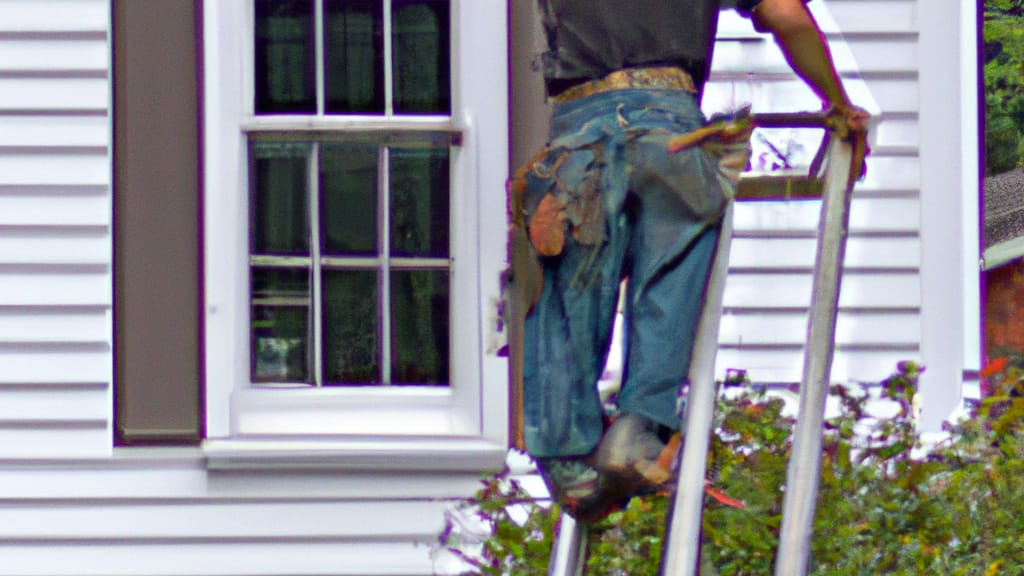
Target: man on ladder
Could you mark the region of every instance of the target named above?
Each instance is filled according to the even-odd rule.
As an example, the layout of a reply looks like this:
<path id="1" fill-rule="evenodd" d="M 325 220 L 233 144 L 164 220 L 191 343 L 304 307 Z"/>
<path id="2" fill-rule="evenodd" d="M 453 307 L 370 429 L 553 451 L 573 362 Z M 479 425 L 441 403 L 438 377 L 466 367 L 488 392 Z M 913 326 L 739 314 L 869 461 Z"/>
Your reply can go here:
<path id="1" fill-rule="evenodd" d="M 571 515 L 584 522 L 597 521 L 635 495 L 658 489 L 669 481 L 668 439 L 681 428 L 680 388 L 685 380 L 720 221 L 748 158 L 751 124 L 742 117 L 707 127 L 698 103 L 707 76 L 720 5 L 732 5 L 761 31 L 771 31 L 793 69 L 814 89 L 843 129 L 866 130 L 867 115 L 851 104 L 834 69 L 824 37 L 801 0 L 538 0 L 548 45 L 542 59 L 547 91 L 554 105 L 549 145 L 518 172 L 513 184 L 513 219 L 531 243 L 538 286 L 525 319 L 522 374 L 523 439 L 554 496 Z M 596 383 L 604 367 L 621 280 L 627 278 L 623 382 L 618 399 L 618 417 L 608 423 Z"/>

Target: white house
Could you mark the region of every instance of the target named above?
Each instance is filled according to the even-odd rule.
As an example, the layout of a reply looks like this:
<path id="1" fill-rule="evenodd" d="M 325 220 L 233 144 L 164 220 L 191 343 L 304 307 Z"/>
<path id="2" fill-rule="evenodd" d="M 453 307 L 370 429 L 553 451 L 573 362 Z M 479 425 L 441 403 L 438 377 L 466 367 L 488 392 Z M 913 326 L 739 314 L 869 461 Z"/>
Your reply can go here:
<path id="1" fill-rule="evenodd" d="M 498 316 L 506 232 L 504 180 L 543 138 L 544 106 L 532 60 L 537 37 L 528 0 L 317 1 L 213 0 L 0 0 L 0 574 L 247 574 L 429 575 L 435 571 L 430 552 L 449 505 L 474 491 L 480 474 L 502 466 L 508 439 L 507 371 Z M 974 2 L 906 0 L 815 0 L 811 5 L 831 41 L 855 98 L 878 113 L 867 177 L 856 189 L 833 379 L 878 381 L 904 358 L 924 363 L 922 426 L 933 429 L 959 403 L 964 375 L 979 363 L 976 27 Z M 718 366 L 746 368 L 757 382 L 796 382 L 807 306 L 816 207 L 813 201 L 739 205 Z M 709 109 L 752 102 L 755 110 L 813 110 L 814 98 L 785 67 L 772 43 L 726 12 L 705 104 Z"/>

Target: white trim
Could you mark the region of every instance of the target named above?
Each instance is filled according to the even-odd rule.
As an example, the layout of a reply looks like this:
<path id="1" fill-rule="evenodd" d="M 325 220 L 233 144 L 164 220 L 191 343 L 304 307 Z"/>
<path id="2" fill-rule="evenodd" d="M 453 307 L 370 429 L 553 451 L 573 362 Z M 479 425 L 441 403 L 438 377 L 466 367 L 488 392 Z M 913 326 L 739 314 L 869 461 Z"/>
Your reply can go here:
<path id="1" fill-rule="evenodd" d="M 505 220 L 504 181 L 507 175 L 507 101 L 506 42 L 506 13 L 503 0 L 452 0 L 452 116 L 416 116 L 407 118 L 252 116 L 252 75 L 251 3 L 246 0 L 204 1 L 206 68 L 205 234 L 207 239 L 206 272 L 207 441 L 203 447 L 213 460 L 231 461 L 240 445 L 261 454 L 255 461 L 266 463 L 279 457 L 281 446 L 299 447 L 303 439 L 316 438 L 320 449 L 339 454 L 340 461 L 367 441 L 395 442 L 395 449 L 373 462 L 380 463 L 406 450 L 410 458 L 436 444 L 435 457 L 461 459 L 464 450 L 481 455 L 474 464 L 501 462 L 493 457 L 498 447 L 503 456 L 507 438 L 507 363 L 484 344 L 497 328 L 489 306 L 500 298 L 499 280 L 505 257 Z M 273 130 L 380 132 L 403 129 L 432 139 L 434 134 L 453 134 L 452 175 L 451 325 L 457 328 L 450 341 L 452 382 L 450 388 L 349 388 L 253 387 L 249 382 L 248 232 L 246 134 Z M 253 448 L 252 440 L 270 435 L 279 438 L 273 449 Z M 482 442 L 481 447 L 444 451 L 445 442 Z M 324 438 L 339 444 L 324 449 Z M 422 447 L 415 439 L 429 439 Z"/>
<path id="2" fill-rule="evenodd" d="M 388 118 L 377 116 L 351 115 L 342 116 L 334 115 L 316 117 L 291 115 L 268 115 L 264 116 L 249 116 L 244 119 L 241 126 L 243 131 L 252 132 L 279 131 L 334 131 L 349 130 L 363 132 L 378 132 L 387 133 L 399 130 L 407 132 L 422 132 L 455 133 L 451 119 L 447 116 L 429 115 Z"/>
<path id="3" fill-rule="evenodd" d="M 504 444 L 475 439 L 453 439 L 414 437 L 403 438 L 336 441 L 281 439 L 220 440 L 209 441 L 204 444 L 208 470 L 262 470 L 275 469 L 298 470 L 332 470 L 390 472 L 475 472 L 500 469 L 505 460 L 507 450 Z"/>
<path id="4" fill-rule="evenodd" d="M 981 370 L 981 312 L 980 277 L 975 265 L 978 255 L 981 251 L 980 209 L 981 205 L 979 142 L 979 120 L 978 82 L 982 81 L 979 75 L 977 45 L 979 33 L 977 7 L 974 2 L 961 3 L 960 31 L 961 35 L 960 66 L 963 80 L 960 84 L 961 90 L 961 139 L 963 152 L 961 212 L 962 226 L 962 247 L 963 330 L 963 370 Z"/>
<path id="5" fill-rule="evenodd" d="M 918 12 L 920 30 L 919 49 L 921 67 L 919 78 L 920 87 L 921 229 L 922 246 L 921 283 L 922 328 L 921 359 L 927 370 L 921 378 L 921 426 L 924 431 L 935 431 L 960 402 L 964 356 L 964 274 L 962 252 L 964 248 L 963 191 L 965 154 L 976 155 L 976 148 L 964 149 L 964 122 L 955 121 L 955 116 L 963 110 L 962 83 L 967 79 L 973 88 L 977 80 L 973 77 L 966 79 L 961 64 L 961 2 L 937 2 Z M 969 191 L 976 196 L 976 186 Z"/>
<path id="6" fill-rule="evenodd" d="M 313 142 L 307 162 L 307 180 L 309 188 L 309 205 L 310 247 L 310 263 L 311 277 L 310 294 L 311 300 L 309 304 L 312 311 L 312 337 L 310 338 L 313 350 L 313 364 L 312 369 L 313 381 L 319 385 L 323 384 L 323 330 L 323 295 L 322 272 L 322 256 L 318 240 L 321 236 L 319 217 L 320 213 L 320 200 L 319 169 L 321 154 L 320 142 Z M 316 2 L 318 12 L 322 3 Z M 322 73 L 318 72 L 318 78 L 322 78 Z"/>
<path id="7" fill-rule="evenodd" d="M 992 270 L 1018 259 L 1024 257 L 1024 236 L 1002 242 L 985 249 L 980 264 L 981 269 L 985 271 Z M 968 273 L 964 276 L 970 276 Z"/>
<path id="8" fill-rule="evenodd" d="M 250 3 L 240 0 L 216 0 L 203 2 L 204 42 L 204 168 L 205 321 L 206 407 L 208 437 L 230 437 L 230 398 L 236 384 L 248 379 L 248 342 L 236 335 L 248 333 L 248 310 L 241 302 L 246 302 L 248 289 L 248 256 L 246 248 L 246 214 L 237 208 L 245 205 L 247 193 L 241 184 L 247 176 L 245 138 L 238 128 L 247 107 L 251 112 L 253 91 L 243 83 L 243 67 L 252 72 L 252 58 L 243 58 L 243 50 L 252 46 L 238 15 L 241 11 L 251 18 Z"/>

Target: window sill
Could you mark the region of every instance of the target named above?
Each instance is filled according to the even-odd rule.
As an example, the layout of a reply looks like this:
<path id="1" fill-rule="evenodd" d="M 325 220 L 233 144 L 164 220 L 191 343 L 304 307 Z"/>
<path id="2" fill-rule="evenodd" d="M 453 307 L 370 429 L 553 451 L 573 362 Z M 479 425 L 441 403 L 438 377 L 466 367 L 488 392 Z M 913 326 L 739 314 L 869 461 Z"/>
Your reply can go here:
<path id="1" fill-rule="evenodd" d="M 202 446 L 209 470 L 328 470 L 414 472 L 480 472 L 500 470 L 504 464 L 507 453 L 506 445 L 476 438 L 355 438 L 342 440 L 325 438 L 260 438 L 211 439 L 204 442 Z"/>

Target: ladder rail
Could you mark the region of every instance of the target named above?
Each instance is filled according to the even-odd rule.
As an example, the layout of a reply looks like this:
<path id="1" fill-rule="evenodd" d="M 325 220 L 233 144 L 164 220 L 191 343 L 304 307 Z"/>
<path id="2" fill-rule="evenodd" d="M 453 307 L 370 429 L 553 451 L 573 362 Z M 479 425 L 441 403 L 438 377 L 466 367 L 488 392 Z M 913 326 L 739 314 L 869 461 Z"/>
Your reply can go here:
<path id="1" fill-rule="evenodd" d="M 825 179 L 825 193 L 822 204 L 812 297 L 800 394 L 800 402 L 791 455 L 787 470 L 782 522 L 775 568 L 775 576 L 804 576 L 807 572 L 817 493 L 819 488 L 824 418 L 834 347 L 835 332 L 849 219 L 852 182 L 849 178 L 854 146 L 833 135 Z"/>
<path id="2" fill-rule="evenodd" d="M 716 398 L 715 369 L 722 305 L 727 274 L 732 235 L 733 206 L 730 202 L 722 222 L 715 259 L 706 290 L 705 303 L 696 338 L 690 367 L 683 449 L 679 458 L 679 473 L 666 526 L 662 557 L 662 574 L 679 575 L 693 575 L 699 562 L 701 521 L 708 449 L 712 430 Z"/>
<path id="3" fill-rule="evenodd" d="M 548 576 L 582 576 L 585 572 L 585 565 L 587 550 L 587 531 L 585 525 L 576 521 L 572 516 L 563 511 L 560 515 L 558 532 L 551 553 L 548 570 Z"/>
<path id="4" fill-rule="evenodd" d="M 695 576 L 699 570 L 701 521 L 703 510 L 703 488 L 715 406 L 715 383 L 714 374 L 721 309 L 731 236 L 731 205 L 730 212 L 724 222 L 719 248 L 726 251 L 717 257 L 707 291 L 706 302 L 690 371 L 690 383 L 683 450 L 678 459 L 679 476 L 666 528 L 660 574 L 667 576 Z M 826 197 L 838 197 L 844 201 L 833 200 L 828 204 L 834 209 L 841 208 L 843 213 L 829 218 L 830 225 L 826 228 L 824 207 L 819 238 L 819 260 L 816 264 L 816 278 L 820 276 L 823 263 L 832 266 L 825 276 L 831 277 L 841 268 L 845 246 L 850 184 L 848 177 L 852 158 L 849 144 L 844 150 L 839 139 L 827 133 L 811 167 L 812 177 L 817 175 L 823 155 L 829 154 L 825 177 Z M 834 328 L 839 288 L 838 278 L 830 285 L 815 281 L 815 294 L 833 293 L 831 298 L 816 298 L 823 310 L 813 312 L 808 324 L 817 326 L 812 333 L 809 328 L 805 359 L 813 358 L 814 373 L 824 372 L 826 383 L 834 349 Z M 765 113 L 752 115 L 754 126 L 769 128 L 827 128 L 827 114 L 819 113 Z M 800 476 L 802 489 L 808 473 L 813 473 L 814 490 L 810 492 L 810 522 L 813 522 L 813 502 L 816 495 L 821 443 L 822 421 L 819 417 L 817 422 L 807 421 L 801 433 L 805 436 L 817 435 L 818 463 L 807 462 L 805 457 L 791 459 L 788 473 Z M 788 504 L 786 513 L 802 519 L 799 527 L 788 531 L 787 536 L 795 542 L 810 541 L 810 524 L 806 519 L 806 502 Z M 791 558 L 800 554 L 800 547 L 790 544 L 785 554 L 787 568 L 778 568 L 777 575 L 793 576 Z M 814 444 L 803 440 L 804 450 L 814 450 Z M 806 462 L 801 469 L 793 471 L 796 461 Z M 824 250 L 831 255 L 822 262 L 820 254 Z M 823 245 L 821 239 L 827 237 L 831 240 Z M 820 402 L 816 395 L 808 401 Z M 801 507 L 799 512 L 789 511 L 797 506 Z M 824 321 L 831 317 L 830 326 Z"/>

